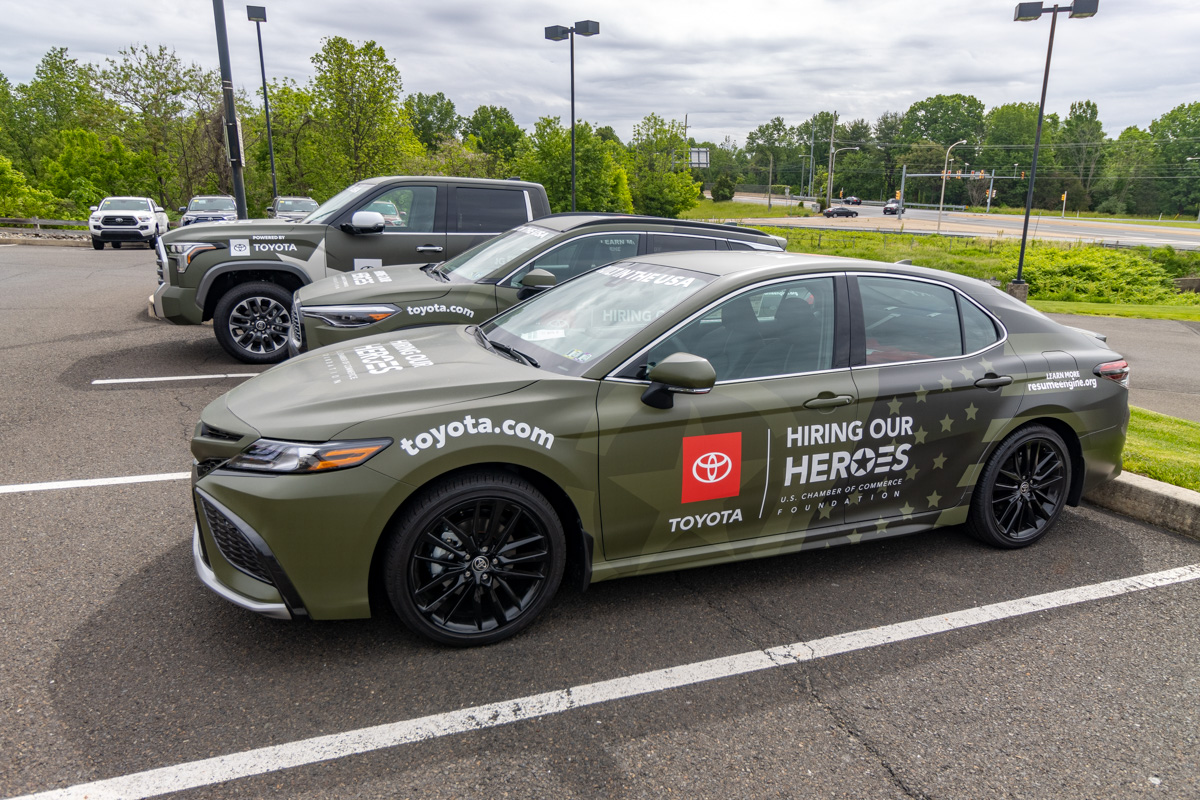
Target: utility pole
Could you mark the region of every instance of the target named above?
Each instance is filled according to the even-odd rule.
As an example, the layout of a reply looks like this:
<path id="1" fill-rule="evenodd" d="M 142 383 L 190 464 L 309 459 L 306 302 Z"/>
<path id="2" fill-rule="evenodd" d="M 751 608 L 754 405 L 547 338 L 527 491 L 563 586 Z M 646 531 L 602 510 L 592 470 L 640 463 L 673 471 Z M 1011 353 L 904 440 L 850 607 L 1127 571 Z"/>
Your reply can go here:
<path id="1" fill-rule="evenodd" d="M 225 111 L 225 130 L 230 161 L 235 202 L 239 219 L 248 219 L 242 169 L 244 157 L 242 149 L 242 141 L 236 115 L 235 98 L 229 56 L 223 0 L 213 0 L 217 42 Z"/>
<path id="2" fill-rule="evenodd" d="M 834 151 L 833 144 L 837 121 L 837 112 L 835 111 L 833 115 L 833 120 L 831 126 L 829 148 L 829 160 L 827 174 L 826 208 L 831 205 L 832 195 L 832 178 Z"/>

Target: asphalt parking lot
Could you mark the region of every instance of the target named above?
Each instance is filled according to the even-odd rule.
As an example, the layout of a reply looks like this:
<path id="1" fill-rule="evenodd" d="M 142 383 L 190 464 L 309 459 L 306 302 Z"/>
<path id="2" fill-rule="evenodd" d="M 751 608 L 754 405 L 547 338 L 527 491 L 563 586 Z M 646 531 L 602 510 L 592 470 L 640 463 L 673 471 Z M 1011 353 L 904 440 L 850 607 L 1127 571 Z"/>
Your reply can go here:
<path id="1" fill-rule="evenodd" d="M 689 798 L 1097 798 L 1200 796 L 1200 542 L 1086 506 L 1068 510 L 1048 538 L 1024 550 L 1000 551 L 977 543 L 957 529 L 788 557 L 598 584 L 583 594 L 564 593 L 530 631 L 494 646 L 464 651 L 443 649 L 411 635 L 392 617 L 337 623 L 288 623 L 257 618 L 202 588 L 192 571 L 188 438 L 202 408 L 254 369 L 228 358 L 205 327 L 179 328 L 149 318 L 145 303 L 155 284 L 152 251 L 0 246 L 1 458 L 0 611 L 0 796 L 137 797 L 167 794 L 189 798 L 455 798 L 460 797 Z"/>

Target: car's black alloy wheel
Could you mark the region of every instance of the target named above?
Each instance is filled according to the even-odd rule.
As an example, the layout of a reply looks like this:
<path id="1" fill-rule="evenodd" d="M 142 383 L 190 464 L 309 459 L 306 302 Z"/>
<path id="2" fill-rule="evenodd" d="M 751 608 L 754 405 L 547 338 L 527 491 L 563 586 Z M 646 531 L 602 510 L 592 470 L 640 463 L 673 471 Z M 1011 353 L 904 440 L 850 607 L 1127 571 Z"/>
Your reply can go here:
<path id="1" fill-rule="evenodd" d="M 561 523 L 552 506 L 536 488 L 521 478 L 503 472 L 481 471 L 461 475 L 440 484 L 417 500 L 397 521 L 386 551 L 384 574 L 388 596 L 397 613 L 409 628 L 439 642 L 460 646 L 487 644 L 510 637 L 530 624 L 552 599 L 561 581 L 565 560 L 565 541 Z"/>
<path id="2" fill-rule="evenodd" d="M 1071 463 L 1064 440 L 1054 431 L 1042 425 L 1031 425 L 1016 431 L 1006 439 L 988 460 L 973 496 L 967 526 L 969 533 L 983 541 L 1005 548 L 1023 547 L 1040 539 L 1051 527 L 1063 509 L 1071 482 Z"/>
<path id="3" fill-rule="evenodd" d="M 219 342 L 228 353 L 246 363 L 273 363 L 284 360 L 287 355 L 287 343 L 291 321 L 290 308 L 292 295 L 284 288 L 270 282 L 253 282 L 235 286 L 218 301 L 214 311 L 214 331 Z"/>

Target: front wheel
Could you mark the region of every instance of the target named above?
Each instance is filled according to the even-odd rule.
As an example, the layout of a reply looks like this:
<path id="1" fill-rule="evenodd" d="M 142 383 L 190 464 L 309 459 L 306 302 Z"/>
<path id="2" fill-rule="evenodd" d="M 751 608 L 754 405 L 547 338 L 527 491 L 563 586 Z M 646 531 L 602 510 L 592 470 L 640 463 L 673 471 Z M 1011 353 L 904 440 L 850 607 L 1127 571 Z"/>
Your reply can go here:
<path id="1" fill-rule="evenodd" d="M 92 238 L 91 242 L 94 249 L 97 250 L 104 250 L 104 242 L 101 240 L 96 238 Z"/>
<path id="2" fill-rule="evenodd" d="M 219 343 L 229 354 L 245 363 L 258 364 L 276 363 L 287 358 L 287 342 L 291 320 L 289 308 L 293 297 L 287 290 L 273 283 L 260 281 L 237 285 L 222 296 L 214 310 L 214 331 Z"/>
<path id="3" fill-rule="evenodd" d="M 484 645 L 508 638 L 527 627 L 553 598 L 561 582 L 565 561 L 565 540 L 562 524 L 550 503 L 531 483 L 509 473 L 484 470 L 459 475 L 436 486 L 398 518 L 386 550 L 383 576 L 392 606 L 408 628 L 438 642 L 456 646 Z"/>
<path id="4" fill-rule="evenodd" d="M 1011 434 L 989 458 L 974 492 L 967 523 L 967 531 L 977 539 L 1004 548 L 1022 547 L 1038 541 L 1052 526 L 1064 507 L 1071 482 L 1072 469 L 1065 442 L 1056 432 L 1042 425 L 1030 425 Z"/>

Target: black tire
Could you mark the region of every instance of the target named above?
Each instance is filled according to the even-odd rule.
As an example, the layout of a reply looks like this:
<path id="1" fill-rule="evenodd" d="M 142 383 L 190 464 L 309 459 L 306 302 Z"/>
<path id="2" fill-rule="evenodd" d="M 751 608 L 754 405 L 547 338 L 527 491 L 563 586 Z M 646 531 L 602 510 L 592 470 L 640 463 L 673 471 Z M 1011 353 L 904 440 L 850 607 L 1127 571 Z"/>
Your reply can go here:
<path id="1" fill-rule="evenodd" d="M 113 249 L 120 249 L 122 243 L 119 241 L 115 241 L 111 243 L 111 245 Z"/>
<path id="2" fill-rule="evenodd" d="M 526 628 L 552 600 L 561 582 L 565 563 L 565 539 L 561 522 L 550 503 L 535 487 L 523 479 L 501 471 L 481 471 L 465 473 L 436 485 L 407 509 L 395 522 L 384 558 L 384 580 L 389 600 L 401 620 L 413 631 L 441 643 L 456 646 L 485 645 L 505 639 Z"/>
<path id="3" fill-rule="evenodd" d="M 1002 548 L 1026 547 L 1042 538 L 1053 525 L 1065 505 L 1072 478 L 1072 466 L 1066 445 L 1060 435 L 1043 425 L 1033 425 L 1017 430 L 1004 440 L 988 460 L 973 495 L 967 523 L 967 531 L 977 539 Z"/>
<path id="4" fill-rule="evenodd" d="M 284 360 L 288 354 L 287 343 L 291 321 L 290 310 L 292 299 L 291 293 L 276 284 L 268 282 L 251 282 L 237 285 L 225 293 L 216 304 L 213 317 L 215 335 L 222 347 L 231 355 L 244 363 L 259 364 L 275 363 Z"/>
<path id="5" fill-rule="evenodd" d="M 91 242 L 92 246 L 95 250 L 104 250 L 104 243 L 101 239 L 92 238 Z"/>

